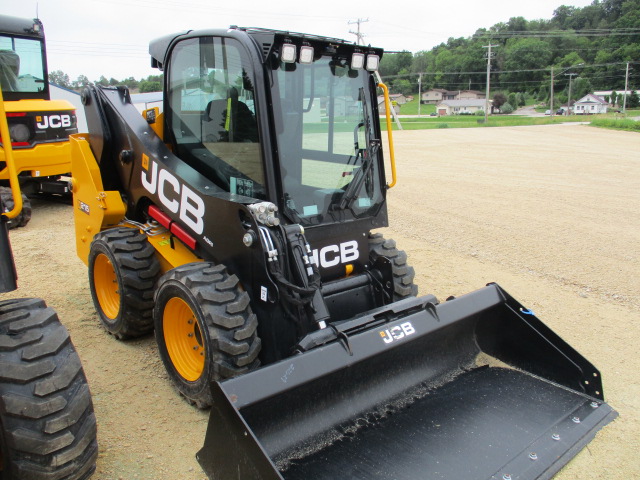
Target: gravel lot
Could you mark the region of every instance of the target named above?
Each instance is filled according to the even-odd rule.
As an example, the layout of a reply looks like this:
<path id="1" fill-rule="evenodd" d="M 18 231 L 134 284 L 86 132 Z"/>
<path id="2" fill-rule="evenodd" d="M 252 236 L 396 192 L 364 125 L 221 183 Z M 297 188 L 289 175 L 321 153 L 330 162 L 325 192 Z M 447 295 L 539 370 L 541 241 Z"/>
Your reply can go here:
<path id="1" fill-rule="evenodd" d="M 477 129 L 451 129 L 397 132 L 395 137 L 399 182 L 389 193 L 390 226 L 384 233 L 409 253 L 422 294 L 431 293 L 442 299 L 474 290 L 495 281 L 536 314 L 602 371 L 606 400 L 621 414 L 555 478 L 566 479 L 640 479 L 640 360 L 637 352 L 640 330 L 640 134 L 612 131 L 583 126 L 550 126 Z M 91 303 L 85 265 L 76 257 L 71 206 L 35 200 L 33 219 L 27 227 L 10 233 L 17 261 L 20 289 L 10 296 L 42 296 L 55 308 L 71 333 L 92 389 L 99 430 L 100 454 L 95 479 L 201 479 L 205 477 L 194 458 L 203 441 L 208 415 L 187 405 L 174 392 L 160 362 L 153 337 L 120 343 L 103 332 Z"/>

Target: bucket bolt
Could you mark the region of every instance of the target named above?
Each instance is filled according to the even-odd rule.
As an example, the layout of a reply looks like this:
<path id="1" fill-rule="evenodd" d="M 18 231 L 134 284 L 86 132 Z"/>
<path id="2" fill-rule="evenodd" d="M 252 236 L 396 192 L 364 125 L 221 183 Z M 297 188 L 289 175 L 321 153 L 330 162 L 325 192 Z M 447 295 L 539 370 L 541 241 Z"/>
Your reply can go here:
<path id="1" fill-rule="evenodd" d="M 529 453 L 529 458 L 532 460 L 537 460 L 538 458 L 537 454 L 533 452 Z"/>
<path id="2" fill-rule="evenodd" d="M 560 439 L 560 435 L 556 433 L 552 434 L 551 438 L 556 441 L 559 441 Z"/>

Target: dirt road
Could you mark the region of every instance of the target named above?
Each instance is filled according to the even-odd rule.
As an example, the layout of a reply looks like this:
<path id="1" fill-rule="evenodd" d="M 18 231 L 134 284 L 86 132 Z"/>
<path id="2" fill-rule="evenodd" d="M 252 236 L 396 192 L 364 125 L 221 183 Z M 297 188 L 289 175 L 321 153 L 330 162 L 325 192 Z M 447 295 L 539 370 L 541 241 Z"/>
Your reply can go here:
<path id="1" fill-rule="evenodd" d="M 456 129 L 396 132 L 399 184 L 389 192 L 391 226 L 385 233 L 409 253 L 422 294 L 433 293 L 440 299 L 473 291 L 491 281 L 497 282 L 602 370 L 606 399 L 621 415 L 607 427 L 555 478 L 569 480 L 640 478 L 640 358 L 637 354 L 640 331 L 640 134 L 610 131 L 587 126 L 554 126 L 483 129 Z M 59 312 L 81 356 L 93 395 L 99 430 L 100 454 L 95 479 L 204 479 L 194 455 L 204 439 L 207 415 L 189 406 L 174 392 L 159 360 L 153 337 L 121 343 L 108 336 L 101 328 L 91 303 L 85 266 L 76 258 L 71 206 L 34 201 L 34 216 L 28 227 L 10 233 L 20 276 L 19 296 L 42 296 Z"/>

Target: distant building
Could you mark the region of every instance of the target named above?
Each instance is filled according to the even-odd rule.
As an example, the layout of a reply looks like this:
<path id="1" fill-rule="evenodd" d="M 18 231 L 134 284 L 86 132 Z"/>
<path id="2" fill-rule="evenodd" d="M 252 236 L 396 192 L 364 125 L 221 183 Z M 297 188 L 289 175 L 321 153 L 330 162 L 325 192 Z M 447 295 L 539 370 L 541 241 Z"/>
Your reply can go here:
<path id="1" fill-rule="evenodd" d="M 611 96 L 613 93 L 615 91 L 619 99 L 615 102 L 619 105 L 622 105 L 624 96 L 628 96 L 632 94 L 632 90 L 608 90 L 606 91 L 597 91 L 593 92 L 594 95 L 602 98 L 612 105 Z"/>
<path id="2" fill-rule="evenodd" d="M 592 94 L 587 94 L 587 95 L 576 101 L 573 105 L 572 109 L 574 114 L 597 114 L 606 113 L 608 106 L 608 102 L 603 98 L 599 96 Z"/>
<path id="3" fill-rule="evenodd" d="M 163 92 L 149 92 L 147 93 L 130 94 L 133 105 L 141 112 L 149 108 L 159 107 L 162 113 L 163 107 Z M 200 110 L 203 111 L 204 107 Z"/>
<path id="4" fill-rule="evenodd" d="M 485 93 L 476 90 L 452 91 L 441 89 L 431 89 L 421 94 L 421 104 L 438 104 L 443 101 L 448 100 L 458 100 L 481 99 L 485 99 Z"/>
<path id="5" fill-rule="evenodd" d="M 485 105 L 485 99 L 465 99 L 463 100 L 445 100 L 436 105 L 436 111 L 439 116 L 467 114 L 474 114 L 478 111 L 484 111 Z M 488 105 L 492 105 L 490 101 Z"/>
<path id="6" fill-rule="evenodd" d="M 484 92 L 482 92 L 474 90 L 465 90 L 467 91 L 463 91 L 459 92 L 456 99 L 458 100 L 477 99 L 485 99 L 486 95 Z"/>
<path id="7" fill-rule="evenodd" d="M 65 100 L 71 103 L 76 108 L 76 112 L 78 132 L 83 133 L 89 132 L 88 130 L 84 108 L 82 104 L 80 94 L 75 91 L 58 85 L 53 83 L 49 82 L 49 86 L 50 98 L 53 100 Z"/>
<path id="8" fill-rule="evenodd" d="M 379 114 L 382 115 L 386 115 L 386 111 L 385 102 L 384 96 L 378 96 L 377 101 L 378 99 L 378 104 Z M 396 101 L 395 103 L 391 102 L 391 105 L 396 114 L 400 114 L 400 106 Z"/>
<path id="9" fill-rule="evenodd" d="M 444 100 L 444 95 L 448 91 L 441 89 L 432 89 L 421 93 L 421 104 L 437 104 Z"/>

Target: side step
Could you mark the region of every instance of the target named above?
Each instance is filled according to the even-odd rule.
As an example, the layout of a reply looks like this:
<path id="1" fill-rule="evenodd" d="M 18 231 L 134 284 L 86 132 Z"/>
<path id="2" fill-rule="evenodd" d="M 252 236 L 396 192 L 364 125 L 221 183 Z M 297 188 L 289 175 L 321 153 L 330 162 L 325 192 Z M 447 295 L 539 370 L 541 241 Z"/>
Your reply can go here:
<path id="1" fill-rule="evenodd" d="M 599 371 L 497 285 L 490 286 L 438 305 L 433 296 L 407 300 L 374 311 L 340 326 L 348 340 L 326 344 L 240 377 L 212 385 L 214 401 L 204 446 L 196 456 L 211 479 L 374 479 L 413 480 L 418 478 L 511 479 L 550 478 L 567 463 L 600 429 L 618 415 L 604 400 Z M 351 328 L 354 323 L 367 328 Z"/>

